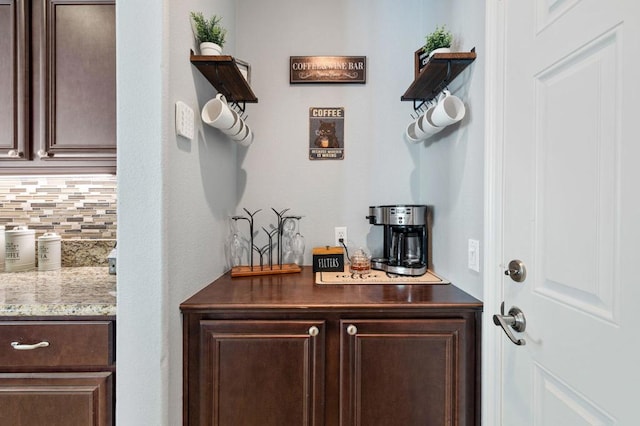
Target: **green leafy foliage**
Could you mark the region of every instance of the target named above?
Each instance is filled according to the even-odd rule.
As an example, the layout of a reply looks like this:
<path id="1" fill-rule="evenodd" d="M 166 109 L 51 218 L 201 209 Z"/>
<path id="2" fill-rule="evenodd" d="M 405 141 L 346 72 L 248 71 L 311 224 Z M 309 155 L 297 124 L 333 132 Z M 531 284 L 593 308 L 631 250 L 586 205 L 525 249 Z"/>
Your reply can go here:
<path id="1" fill-rule="evenodd" d="M 206 42 L 210 42 L 215 43 L 222 47 L 224 46 L 227 30 L 220 25 L 222 18 L 214 15 L 208 20 L 205 18 L 202 12 L 191 12 L 190 15 L 194 25 L 195 36 L 199 43 Z"/>
<path id="2" fill-rule="evenodd" d="M 453 37 L 450 31 L 446 30 L 445 25 L 437 26 L 433 32 L 426 36 L 425 40 L 425 44 L 422 49 L 427 53 L 429 53 L 436 49 L 446 47 L 451 47 Z"/>

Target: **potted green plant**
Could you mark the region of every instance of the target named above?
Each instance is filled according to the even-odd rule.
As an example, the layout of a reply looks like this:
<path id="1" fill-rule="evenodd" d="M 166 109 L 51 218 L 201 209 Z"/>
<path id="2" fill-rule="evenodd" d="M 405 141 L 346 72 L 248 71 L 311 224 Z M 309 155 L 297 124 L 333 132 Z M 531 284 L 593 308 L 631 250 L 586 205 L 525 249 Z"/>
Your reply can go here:
<path id="1" fill-rule="evenodd" d="M 193 28 L 196 38 L 200 45 L 200 55 L 221 55 L 225 41 L 227 30 L 219 24 L 223 18 L 216 15 L 212 15 L 211 19 L 206 19 L 202 12 L 192 12 L 190 14 L 193 24 Z"/>
<path id="2" fill-rule="evenodd" d="M 441 26 L 437 26 L 435 30 L 431 33 L 426 36 L 425 40 L 425 44 L 423 47 L 424 52 L 431 56 L 435 53 L 440 53 L 451 52 L 450 48 L 452 43 L 453 38 L 452 33 L 445 28 L 445 24 Z"/>

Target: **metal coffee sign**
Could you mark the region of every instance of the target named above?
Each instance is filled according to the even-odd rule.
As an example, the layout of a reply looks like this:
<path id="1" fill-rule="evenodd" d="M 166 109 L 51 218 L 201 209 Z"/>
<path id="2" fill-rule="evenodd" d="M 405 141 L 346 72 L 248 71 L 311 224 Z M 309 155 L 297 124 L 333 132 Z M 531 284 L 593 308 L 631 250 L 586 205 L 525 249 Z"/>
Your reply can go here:
<path id="1" fill-rule="evenodd" d="M 344 157 L 344 149 L 345 145 L 344 136 L 344 125 L 345 111 L 344 107 L 310 107 L 309 112 L 309 160 L 342 160 Z"/>
<path id="2" fill-rule="evenodd" d="M 366 83 L 366 56 L 290 56 L 290 83 L 294 84 L 301 83 Z"/>

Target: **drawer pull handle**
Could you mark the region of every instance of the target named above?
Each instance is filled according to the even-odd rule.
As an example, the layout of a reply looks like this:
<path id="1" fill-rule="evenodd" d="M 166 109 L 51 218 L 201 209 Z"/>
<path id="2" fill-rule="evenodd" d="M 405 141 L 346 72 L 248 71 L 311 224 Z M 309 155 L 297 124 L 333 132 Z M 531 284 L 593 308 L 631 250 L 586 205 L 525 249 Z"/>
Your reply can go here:
<path id="1" fill-rule="evenodd" d="M 347 328 L 347 333 L 352 336 L 356 335 L 358 331 L 356 326 L 354 325 L 349 325 Z"/>
<path id="2" fill-rule="evenodd" d="M 308 331 L 309 335 L 313 337 L 318 336 L 319 332 L 319 331 L 318 327 L 314 326 L 311 326 Z"/>
<path id="3" fill-rule="evenodd" d="M 21 344 L 18 342 L 12 342 L 11 345 L 15 350 L 33 350 L 39 348 L 48 347 L 50 342 L 44 341 L 38 343 L 34 344 Z"/>

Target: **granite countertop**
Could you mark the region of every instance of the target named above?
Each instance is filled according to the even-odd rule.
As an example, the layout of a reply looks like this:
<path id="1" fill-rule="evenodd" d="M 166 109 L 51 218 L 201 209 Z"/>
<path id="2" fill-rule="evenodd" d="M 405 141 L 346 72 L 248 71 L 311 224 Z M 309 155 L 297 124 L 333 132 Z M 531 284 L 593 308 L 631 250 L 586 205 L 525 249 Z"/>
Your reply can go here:
<path id="1" fill-rule="evenodd" d="M 0 316 L 84 316 L 95 315 L 116 316 L 116 275 L 108 275 L 108 266 L 99 267 L 65 267 L 59 270 L 42 272 L 37 271 L 8 273 L 0 271 Z"/>

